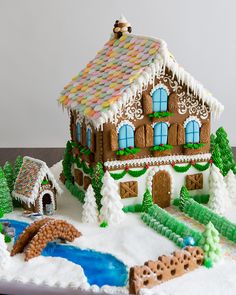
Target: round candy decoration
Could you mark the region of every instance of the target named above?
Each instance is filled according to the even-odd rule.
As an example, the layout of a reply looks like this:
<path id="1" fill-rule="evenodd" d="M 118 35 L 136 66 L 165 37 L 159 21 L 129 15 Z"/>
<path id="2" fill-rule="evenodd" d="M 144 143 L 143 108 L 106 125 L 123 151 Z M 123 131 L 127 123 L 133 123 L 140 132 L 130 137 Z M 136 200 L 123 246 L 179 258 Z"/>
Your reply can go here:
<path id="1" fill-rule="evenodd" d="M 184 245 L 187 246 L 195 246 L 195 241 L 193 237 L 191 236 L 186 236 L 183 240 Z"/>

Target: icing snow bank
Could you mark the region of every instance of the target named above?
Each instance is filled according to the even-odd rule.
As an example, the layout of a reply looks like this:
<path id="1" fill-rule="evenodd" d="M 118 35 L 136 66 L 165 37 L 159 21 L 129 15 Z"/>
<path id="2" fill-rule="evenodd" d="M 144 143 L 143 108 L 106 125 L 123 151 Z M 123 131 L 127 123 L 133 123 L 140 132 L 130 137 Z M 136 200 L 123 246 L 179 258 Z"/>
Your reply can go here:
<path id="1" fill-rule="evenodd" d="M 81 289 L 87 291 L 91 291 L 96 293 L 100 293 L 99 292 L 112 294 L 115 293 L 124 294 L 128 294 L 127 288 L 118 287 L 104 286 L 101 288 L 95 285 L 90 286 L 84 274 L 83 270 L 80 266 L 70 262 L 68 260 L 61 258 L 46 257 L 40 256 L 29 261 L 25 263 L 23 254 L 19 254 L 9 259 L 9 263 L 3 268 L 0 268 L 0 279 L 8 281 L 17 281 L 24 284 L 31 283 L 38 285 L 45 285 L 51 287 L 66 288 L 69 293 L 69 289 Z"/>
<path id="2" fill-rule="evenodd" d="M 7 249 L 7 244 L 5 243 L 5 239 L 3 234 L 0 233 L 0 269 L 4 269 L 4 268 L 8 263 L 10 259 L 10 254 Z"/>
<path id="3" fill-rule="evenodd" d="M 32 282 L 38 285 L 42 285 L 55 286 L 63 288 L 82 288 L 86 290 L 90 288 L 82 268 L 78 265 L 72 263 L 62 258 L 58 258 L 46 257 L 40 256 L 29 261 L 25 263 L 23 254 L 9 258 L 9 262 L 5 267 L 0 269 L 0 278 L 3 280 L 11 281 L 15 280 L 24 283 Z"/>

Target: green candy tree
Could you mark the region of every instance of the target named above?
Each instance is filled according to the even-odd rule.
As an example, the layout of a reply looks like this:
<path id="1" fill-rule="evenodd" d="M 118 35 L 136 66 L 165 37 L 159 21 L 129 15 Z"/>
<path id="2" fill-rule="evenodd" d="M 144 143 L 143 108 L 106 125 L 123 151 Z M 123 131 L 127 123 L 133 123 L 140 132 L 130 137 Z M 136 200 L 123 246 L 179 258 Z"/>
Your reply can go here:
<path id="1" fill-rule="evenodd" d="M 210 137 L 210 152 L 212 153 L 214 149 L 216 136 L 213 132 Z"/>
<path id="2" fill-rule="evenodd" d="M 212 155 L 212 160 L 216 167 L 217 166 L 221 172 L 222 174 L 223 172 L 223 164 L 220 151 L 219 146 L 218 144 L 215 144 L 214 149 Z"/>
<path id="3" fill-rule="evenodd" d="M 152 196 L 149 190 L 150 189 L 146 189 L 145 193 L 144 193 L 142 205 L 142 210 L 143 212 L 147 212 L 149 208 L 153 205 L 153 201 Z"/>
<path id="4" fill-rule="evenodd" d="M 203 250 L 205 254 L 205 261 L 204 263 L 208 268 L 210 264 L 210 266 L 215 262 L 219 261 L 219 258 L 220 260 L 222 254 L 221 247 L 219 243 L 220 242 L 219 233 L 211 222 L 209 222 L 206 226 L 204 231 L 202 234 L 202 238 L 200 241 L 199 245 Z"/>
<path id="5" fill-rule="evenodd" d="M 9 213 L 13 211 L 13 207 L 12 200 L 5 176 L 3 171 L 1 167 L 0 168 L 0 212 L 1 210 L 2 214 Z"/>
<path id="6" fill-rule="evenodd" d="M 14 170 L 11 163 L 8 161 L 7 161 L 4 166 L 3 169 L 4 174 L 7 182 L 10 193 L 13 191 L 14 185 Z"/>
<path id="7" fill-rule="evenodd" d="M 101 198 L 102 200 L 101 190 L 103 183 L 103 179 L 104 173 L 102 164 L 99 161 L 94 168 L 93 170 L 92 177 L 92 181 L 91 181 L 94 192 L 95 192 L 96 201 L 99 211 L 101 208 Z"/>
<path id="8" fill-rule="evenodd" d="M 72 156 L 71 152 L 72 148 L 71 143 L 68 141 L 66 145 L 66 147 L 63 161 L 62 162 L 63 170 L 66 180 L 71 181 L 73 180 L 73 176 L 71 172 Z"/>
<path id="9" fill-rule="evenodd" d="M 236 164 L 234 158 L 232 149 L 229 143 L 228 136 L 226 132 L 223 127 L 220 127 L 216 132 L 216 136 L 215 143 L 218 144 L 222 160 L 223 165 L 222 172 L 223 176 L 226 176 L 229 170 L 231 170 L 235 172 L 236 168 Z"/>
<path id="10" fill-rule="evenodd" d="M 185 203 L 190 197 L 188 189 L 187 190 L 186 186 L 182 186 L 181 188 L 180 195 L 179 207 L 182 212 L 185 204 Z"/>
<path id="11" fill-rule="evenodd" d="M 15 161 L 14 166 L 14 178 L 16 179 L 18 175 L 23 162 L 23 157 L 19 155 L 18 155 Z"/>

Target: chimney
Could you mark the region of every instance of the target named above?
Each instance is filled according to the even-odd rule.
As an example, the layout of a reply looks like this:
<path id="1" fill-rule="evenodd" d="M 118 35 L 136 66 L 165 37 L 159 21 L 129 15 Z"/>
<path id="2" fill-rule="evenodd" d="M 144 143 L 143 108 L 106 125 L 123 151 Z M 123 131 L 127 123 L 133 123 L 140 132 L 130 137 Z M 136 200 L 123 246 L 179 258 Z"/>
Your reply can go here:
<path id="1" fill-rule="evenodd" d="M 119 20 L 115 20 L 117 21 L 115 22 L 113 30 L 115 39 L 118 39 L 125 34 L 130 33 L 131 33 L 132 29 L 131 26 L 125 18 L 124 16 L 121 16 Z"/>

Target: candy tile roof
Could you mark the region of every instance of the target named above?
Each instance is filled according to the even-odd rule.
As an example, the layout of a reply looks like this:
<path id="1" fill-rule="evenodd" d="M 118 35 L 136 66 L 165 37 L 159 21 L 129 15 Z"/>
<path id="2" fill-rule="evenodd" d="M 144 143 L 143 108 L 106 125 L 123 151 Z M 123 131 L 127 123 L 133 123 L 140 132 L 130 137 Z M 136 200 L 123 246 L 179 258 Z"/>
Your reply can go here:
<path id="1" fill-rule="evenodd" d="M 50 180 L 57 191 L 57 193 L 61 193 L 62 191 L 55 179 L 50 170 L 47 166 L 45 162 L 32 158 L 28 157 L 24 157 L 22 166 L 16 180 L 13 192 L 12 193 L 13 197 L 18 199 L 27 203 L 34 203 L 38 196 L 38 193 L 42 182 L 46 174 L 49 180 Z"/>
<path id="2" fill-rule="evenodd" d="M 175 61 L 168 51 L 166 44 L 163 40 L 128 34 L 130 35 L 123 35 L 119 40 L 112 37 L 97 54 L 77 76 L 73 78 L 69 84 L 65 86 L 58 101 L 66 108 L 76 110 L 82 115 L 88 118 L 93 124 L 95 128 L 101 127 L 104 123 L 112 120 L 121 107 L 125 106 L 132 97 L 142 92 L 142 89 L 146 87 L 166 67 L 170 69 L 176 76 L 178 80 L 184 83 L 209 106 L 212 112 L 218 117 L 223 110 L 223 106 L 198 82 L 188 73 L 181 67 Z"/>

